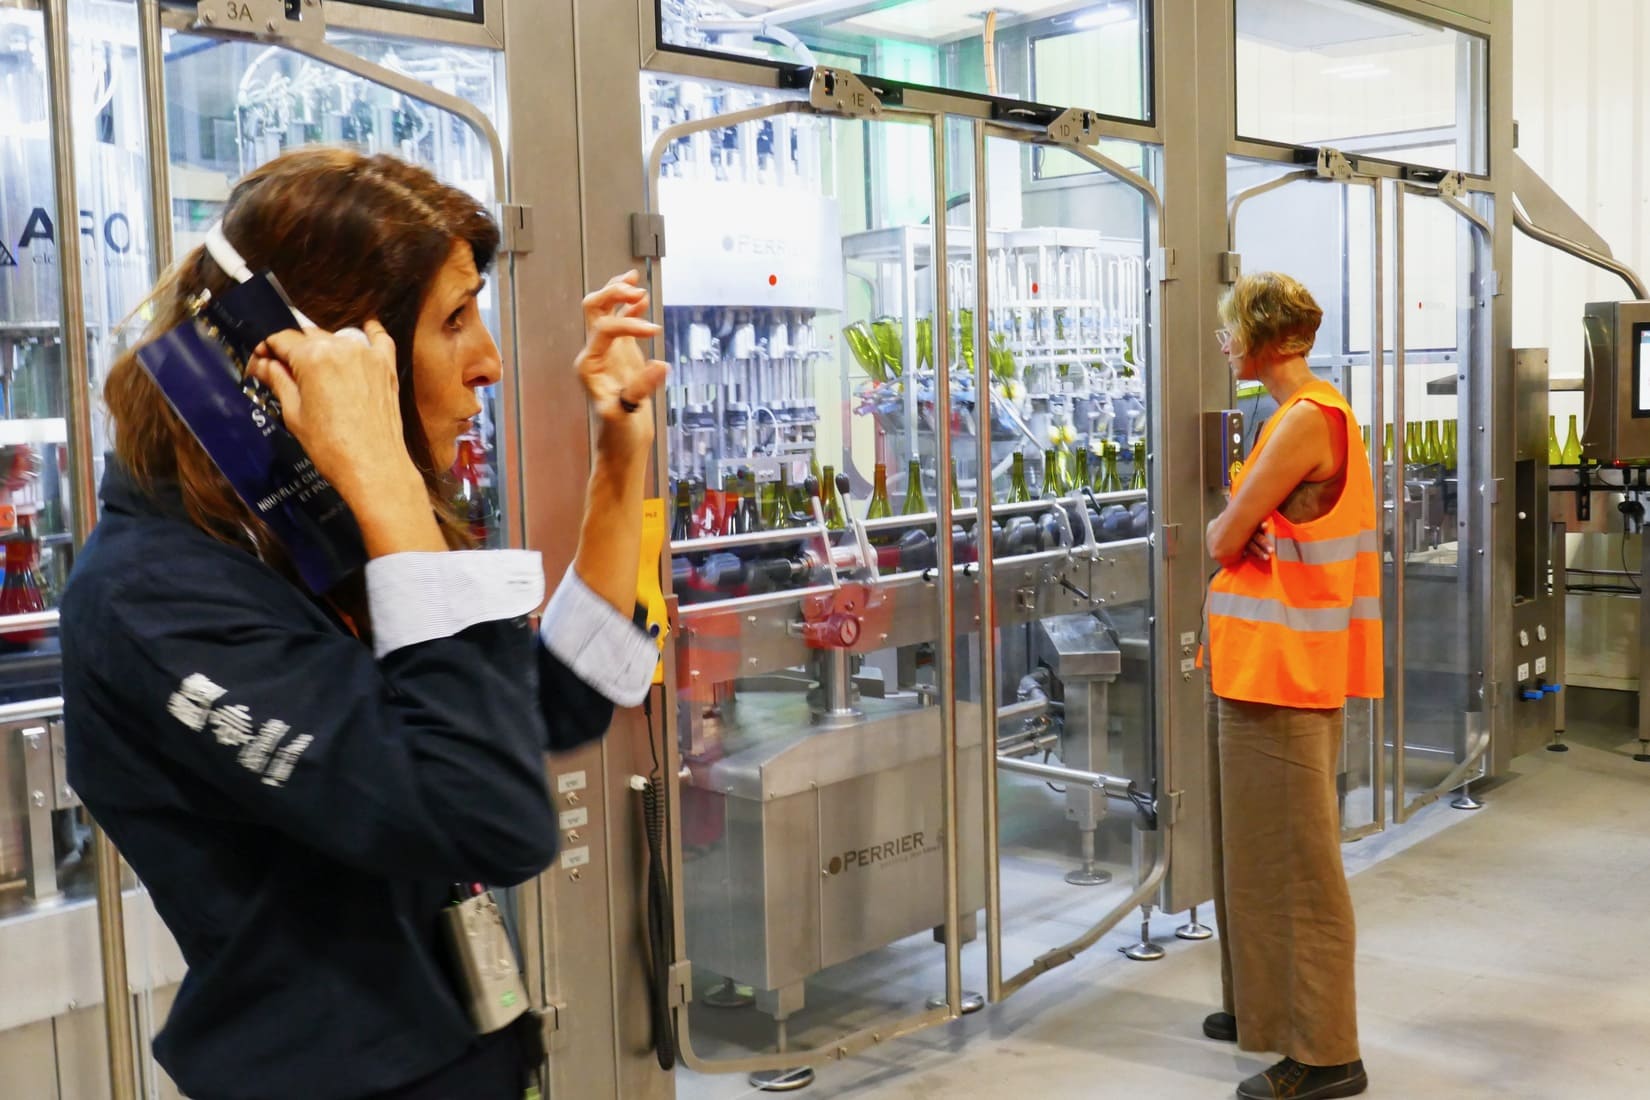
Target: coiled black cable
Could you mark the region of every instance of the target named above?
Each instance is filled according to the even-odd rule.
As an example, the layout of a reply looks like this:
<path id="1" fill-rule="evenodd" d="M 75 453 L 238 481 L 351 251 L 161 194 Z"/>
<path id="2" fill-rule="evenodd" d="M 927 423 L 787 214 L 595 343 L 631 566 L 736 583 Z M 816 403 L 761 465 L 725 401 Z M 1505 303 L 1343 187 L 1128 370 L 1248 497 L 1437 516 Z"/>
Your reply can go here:
<path id="1" fill-rule="evenodd" d="M 670 986 L 673 957 L 671 932 L 673 923 L 674 907 L 664 858 L 666 817 L 660 764 L 652 717 L 651 692 L 643 705 L 653 766 L 650 776 L 640 790 L 644 822 L 644 834 L 648 850 L 647 894 L 645 911 L 648 953 L 650 1014 L 653 1032 L 653 1046 L 660 1069 L 672 1071 L 678 1060 L 679 1045 L 670 1000 Z"/>

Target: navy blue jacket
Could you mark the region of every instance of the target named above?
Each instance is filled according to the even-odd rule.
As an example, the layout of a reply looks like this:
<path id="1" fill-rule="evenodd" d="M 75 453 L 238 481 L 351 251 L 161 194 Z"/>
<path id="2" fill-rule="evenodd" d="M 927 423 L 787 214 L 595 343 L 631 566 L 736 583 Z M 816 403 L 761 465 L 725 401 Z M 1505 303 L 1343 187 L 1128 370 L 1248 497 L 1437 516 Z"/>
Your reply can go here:
<path id="1" fill-rule="evenodd" d="M 175 487 L 151 498 L 111 459 L 102 492 L 106 513 L 79 558 L 62 603 L 65 717 L 70 783 L 143 880 L 190 967 L 154 1055 L 191 1100 L 357 1100 L 418 1079 L 473 1052 L 477 1040 L 444 963 L 437 920 L 455 882 L 521 883 L 553 859 L 558 833 L 542 754 L 597 738 L 608 726 L 613 706 L 546 652 L 526 620 L 485 623 L 454 636 L 402 648 L 380 660 L 322 605 L 249 553 L 216 541 L 189 523 Z"/>

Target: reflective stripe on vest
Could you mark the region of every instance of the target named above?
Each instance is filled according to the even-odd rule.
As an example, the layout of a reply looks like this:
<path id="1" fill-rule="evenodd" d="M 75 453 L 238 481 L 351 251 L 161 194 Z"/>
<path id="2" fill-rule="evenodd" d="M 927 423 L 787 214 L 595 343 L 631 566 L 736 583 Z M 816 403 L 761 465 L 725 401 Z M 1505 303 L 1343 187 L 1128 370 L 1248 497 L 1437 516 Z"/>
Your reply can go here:
<path id="1" fill-rule="evenodd" d="M 1379 540 L 1376 532 L 1371 528 L 1354 535 L 1308 542 L 1284 537 L 1274 537 L 1274 555 L 1279 561 L 1312 565 L 1327 565 L 1354 561 L 1359 553 L 1379 553 Z"/>
<path id="2" fill-rule="evenodd" d="M 1347 631 L 1354 620 L 1381 622 L 1382 606 L 1379 598 L 1361 597 L 1354 599 L 1350 607 L 1326 608 L 1307 608 L 1293 607 L 1278 599 L 1248 596 L 1227 592 L 1210 593 L 1209 614 L 1251 622 L 1280 625 L 1306 634 Z"/>

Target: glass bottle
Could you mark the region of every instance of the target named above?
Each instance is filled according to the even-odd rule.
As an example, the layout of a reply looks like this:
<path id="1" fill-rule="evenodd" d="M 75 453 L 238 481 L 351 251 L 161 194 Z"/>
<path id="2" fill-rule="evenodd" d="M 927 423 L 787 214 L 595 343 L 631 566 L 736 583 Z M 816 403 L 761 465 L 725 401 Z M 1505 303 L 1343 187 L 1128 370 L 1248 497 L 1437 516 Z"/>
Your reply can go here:
<path id="1" fill-rule="evenodd" d="M 911 516 L 926 513 L 928 509 L 923 491 L 920 463 L 917 459 L 913 459 L 908 463 L 907 490 L 902 510 L 902 515 Z"/>
<path id="2" fill-rule="evenodd" d="M 1447 469 L 1454 470 L 1458 468 L 1458 423 L 1452 420 L 1444 423 L 1443 427 L 1444 433 L 1445 465 Z"/>
<path id="3" fill-rule="evenodd" d="M 739 474 L 739 500 L 735 526 L 736 533 L 743 534 L 755 533 L 764 530 L 757 501 L 755 476 L 750 470 L 742 469 Z"/>
<path id="4" fill-rule="evenodd" d="M 1560 446 L 1556 432 L 1556 415 L 1549 415 L 1548 461 L 1550 466 L 1558 466 L 1563 464 L 1562 450 Z"/>
<path id="5" fill-rule="evenodd" d="M 1394 427 L 1390 422 L 1385 425 L 1382 456 L 1384 463 L 1389 464 L 1393 461 L 1394 447 Z"/>
<path id="6" fill-rule="evenodd" d="M 1424 444 L 1427 462 L 1434 465 L 1442 464 L 1443 458 L 1442 442 L 1440 436 L 1438 420 L 1430 420 L 1426 422 Z"/>
<path id="7" fill-rule="evenodd" d="M 781 529 L 791 526 L 791 514 L 795 509 L 795 495 L 789 480 L 790 461 L 782 459 L 779 463 L 777 482 L 772 483 L 771 508 L 771 516 L 765 511 L 764 518 L 771 529 Z"/>
<path id="8" fill-rule="evenodd" d="M 1562 453 L 1562 464 L 1569 466 L 1578 466 L 1582 464 L 1582 451 L 1578 433 L 1578 417 L 1572 413 L 1569 417 L 1568 433 Z"/>
<path id="9" fill-rule="evenodd" d="M 723 478 L 717 534 L 725 536 L 738 534 L 739 482 L 735 474 L 726 474 Z"/>
<path id="10" fill-rule="evenodd" d="M 456 482 L 456 492 L 452 502 L 458 517 L 466 523 L 472 537 L 479 544 L 486 544 L 490 527 L 490 511 L 484 487 L 485 452 L 478 438 L 467 434 L 459 439 L 453 471 Z"/>
<path id="11" fill-rule="evenodd" d="M 826 526 L 828 530 L 842 530 L 846 528 L 844 511 L 835 484 L 835 472 L 832 466 L 826 465 L 823 469 L 823 477 L 820 483 L 821 489 L 821 500 Z"/>
<path id="12" fill-rule="evenodd" d="M 757 485 L 758 508 L 762 529 L 767 530 L 777 530 L 785 525 L 784 517 L 785 511 L 783 486 L 780 481 L 763 481 Z"/>
<path id="13" fill-rule="evenodd" d="M 1146 471 L 1146 444 L 1144 440 L 1139 440 L 1134 443 L 1133 450 L 1133 473 L 1129 488 L 1133 490 L 1144 490 L 1148 487 Z"/>
<path id="14" fill-rule="evenodd" d="M 1065 496 L 1068 492 L 1059 452 L 1054 448 L 1045 449 L 1042 497 L 1057 498 Z"/>
<path id="15" fill-rule="evenodd" d="M 1099 492 L 1112 493 L 1122 491 L 1123 487 L 1118 471 L 1119 445 L 1114 441 L 1107 441 L 1104 446 Z"/>
<path id="16" fill-rule="evenodd" d="M 1072 488 L 1076 490 L 1091 487 L 1092 479 L 1090 468 L 1089 451 L 1087 447 L 1081 447 L 1076 454 L 1076 471 Z"/>
<path id="17" fill-rule="evenodd" d="M 670 538 L 672 542 L 685 541 L 693 537 L 691 520 L 692 504 L 692 494 L 691 485 L 688 478 L 684 476 L 677 480 L 675 496 L 675 511 L 673 517 Z"/>
<path id="18" fill-rule="evenodd" d="M 873 491 L 867 508 L 867 519 L 872 520 L 889 518 L 892 514 L 887 487 L 887 469 L 885 464 L 877 463 L 874 468 Z"/>
<path id="19" fill-rule="evenodd" d="M 1026 481 L 1025 460 L 1023 452 L 1017 450 L 1012 457 L 1011 482 L 1007 503 L 1018 503 L 1029 502 L 1032 498 Z"/>
<path id="20" fill-rule="evenodd" d="M 960 493 L 956 459 L 952 457 L 950 464 L 950 488 L 953 510 L 959 510 L 963 508 L 963 499 Z"/>
<path id="21" fill-rule="evenodd" d="M 33 514 L 21 512 L 18 516 L 18 536 L 5 542 L 5 571 L 3 585 L 0 589 L 0 615 L 18 615 L 42 612 L 46 609 L 38 568 L 39 545 L 34 536 Z M 25 628 L 6 631 L 0 638 L 0 650 L 24 649 L 45 638 L 45 628 Z"/>

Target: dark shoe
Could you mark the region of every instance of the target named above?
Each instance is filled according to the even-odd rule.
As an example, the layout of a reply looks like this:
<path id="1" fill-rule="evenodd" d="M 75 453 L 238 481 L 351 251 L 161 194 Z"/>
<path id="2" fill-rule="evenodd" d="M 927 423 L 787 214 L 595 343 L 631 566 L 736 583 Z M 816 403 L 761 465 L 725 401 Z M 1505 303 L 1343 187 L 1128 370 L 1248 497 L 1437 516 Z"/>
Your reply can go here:
<path id="1" fill-rule="evenodd" d="M 1237 1089 L 1239 1100 L 1326 1100 L 1359 1095 L 1368 1089 L 1368 1078 L 1361 1061 L 1330 1067 L 1311 1067 L 1287 1058 L 1262 1073 L 1242 1082 Z"/>
<path id="2" fill-rule="evenodd" d="M 1237 1042 L 1237 1023 L 1234 1014 L 1223 1012 L 1215 1012 L 1206 1017 L 1203 1023 L 1203 1033 L 1210 1039 L 1226 1042 Z"/>

